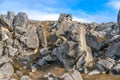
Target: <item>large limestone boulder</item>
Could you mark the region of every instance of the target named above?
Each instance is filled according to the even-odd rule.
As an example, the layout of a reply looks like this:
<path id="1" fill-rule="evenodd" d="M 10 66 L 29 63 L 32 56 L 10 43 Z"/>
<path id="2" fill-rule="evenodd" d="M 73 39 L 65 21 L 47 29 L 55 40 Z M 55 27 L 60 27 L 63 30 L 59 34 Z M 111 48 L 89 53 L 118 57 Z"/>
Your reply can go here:
<path id="1" fill-rule="evenodd" d="M 26 28 L 28 23 L 28 17 L 26 13 L 20 12 L 15 16 L 14 22 L 14 26 L 18 26 L 22 28 Z"/>
<path id="2" fill-rule="evenodd" d="M 58 36 L 62 34 L 63 35 L 65 31 L 69 28 L 70 24 L 71 26 L 73 22 L 72 21 L 72 15 L 70 14 L 60 14 L 58 21 L 59 22 L 55 22 L 51 28 L 51 30 L 50 28 L 52 35 L 53 33 L 56 34 Z"/>
<path id="3" fill-rule="evenodd" d="M 75 49 L 75 45 L 74 48 L 70 50 L 71 49 L 69 48 L 74 46 L 70 46 L 69 43 L 66 43 L 62 45 L 63 46 L 58 47 L 53 50 L 52 55 L 56 56 L 58 60 L 62 63 L 65 69 L 68 70 L 73 67 L 74 63 L 75 63 L 75 59 L 74 59 L 76 54 L 75 53 L 76 52 L 78 52 L 73 49 Z M 73 51 L 74 53 L 72 53 L 70 52 Z M 69 46 L 71 47 L 68 47 Z M 69 55 L 70 55 L 70 56 L 69 57 Z"/>
<path id="4" fill-rule="evenodd" d="M 62 15 L 61 13 L 58 19 L 58 21 L 59 23 L 68 21 L 72 21 L 72 15 L 70 14 L 66 14 L 62 13 Z"/>
<path id="5" fill-rule="evenodd" d="M 20 34 L 24 33 L 26 30 L 28 23 L 29 20 L 27 14 L 22 12 L 20 12 L 15 16 L 14 21 L 14 28 L 15 32 L 16 32 Z"/>
<path id="6" fill-rule="evenodd" d="M 0 18 L 0 26 L 3 27 L 3 26 L 9 30 L 9 31 L 13 31 L 13 23 L 12 25 L 13 22 L 14 21 L 7 18 L 6 17 L 6 16 L 1 15 Z"/>
<path id="7" fill-rule="evenodd" d="M 5 56 L 0 57 L 0 65 L 2 65 L 2 64 L 10 61 L 11 60 L 7 55 L 3 55 Z"/>
<path id="8" fill-rule="evenodd" d="M 13 75 L 14 71 L 14 70 L 13 66 L 9 63 L 5 63 L 0 69 L 0 80 L 9 80 L 12 75 Z"/>
<path id="9" fill-rule="evenodd" d="M 96 63 L 96 68 L 101 71 L 106 72 L 110 70 L 112 69 L 110 68 L 112 68 L 114 64 L 108 60 L 102 59 L 100 60 Z"/>
<path id="10" fill-rule="evenodd" d="M 93 60 L 93 57 L 91 51 L 91 49 L 87 46 L 85 37 L 86 33 L 86 31 L 83 25 L 78 24 L 74 24 L 67 29 L 69 30 L 66 30 L 65 36 L 67 39 L 67 41 L 66 42 L 62 42 L 64 43 L 59 47 L 55 48 L 52 53 L 54 55 L 56 55 L 59 61 L 62 62 L 65 68 L 65 69 L 69 70 L 70 67 L 74 67 L 72 66 L 75 65 L 76 61 L 79 67 L 80 65 L 78 64 L 81 64 L 81 60 L 78 59 L 81 58 L 83 54 L 87 54 L 84 56 L 83 62 L 86 62 L 81 66 L 85 65 L 83 66 L 88 66 L 90 62 L 94 61 Z"/>
<path id="11" fill-rule="evenodd" d="M 39 41 L 38 36 L 36 31 L 36 27 L 33 25 L 28 25 L 29 29 L 28 27 L 27 30 L 25 34 L 20 37 L 20 41 L 23 45 L 24 43 L 24 46 L 25 48 L 29 48 L 34 49 L 39 47 Z"/>
<path id="12" fill-rule="evenodd" d="M 93 61 L 93 58 L 91 50 L 87 45 L 86 40 L 86 36 L 85 38 L 86 34 L 86 30 L 84 25 L 82 24 L 73 24 L 72 27 L 71 25 L 67 31 L 66 35 L 68 40 L 71 40 L 78 43 L 79 45 L 80 50 L 79 55 L 81 55 L 81 53 L 86 52 L 87 54 L 86 53 L 86 58 L 85 61 L 86 59 L 86 64 L 87 66 L 89 62 Z"/>
<path id="13" fill-rule="evenodd" d="M 102 43 L 98 42 L 97 38 L 95 36 L 88 34 L 86 36 L 87 45 L 93 49 L 96 50 L 100 50 L 100 49 L 102 45 Z"/>
<path id="14" fill-rule="evenodd" d="M 113 44 L 113 46 L 109 46 L 109 48 L 107 50 L 105 55 L 108 57 L 116 59 L 120 59 L 120 42 L 116 43 L 118 44 Z"/>
<path id="15" fill-rule="evenodd" d="M 15 15 L 15 13 L 11 11 L 9 11 L 8 10 L 7 15 L 6 17 L 10 20 L 12 21 L 10 22 L 13 22 Z"/>

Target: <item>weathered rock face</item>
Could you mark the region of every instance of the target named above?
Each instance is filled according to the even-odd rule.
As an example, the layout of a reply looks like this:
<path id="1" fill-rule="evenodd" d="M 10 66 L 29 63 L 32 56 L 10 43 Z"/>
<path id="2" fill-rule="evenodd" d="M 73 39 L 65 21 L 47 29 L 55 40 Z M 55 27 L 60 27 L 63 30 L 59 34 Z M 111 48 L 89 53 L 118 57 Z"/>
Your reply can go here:
<path id="1" fill-rule="evenodd" d="M 120 42 L 117 42 L 119 43 L 112 45 L 114 46 L 109 47 L 107 51 L 106 52 L 106 56 L 114 59 L 120 59 Z"/>
<path id="2" fill-rule="evenodd" d="M 11 11 L 8 11 L 7 14 L 6 18 L 7 17 L 10 21 L 11 20 L 12 23 L 15 16 L 15 13 Z"/>
<path id="3" fill-rule="evenodd" d="M 78 52 L 79 54 L 80 48 L 79 50 L 79 45 L 74 42 L 70 41 L 69 41 L 65 43 L 64 43 L 61 47 L 55 48 L 52 53 L 52 54 L 57 56 L 58 60 L 63 63 L 66 69 L 69 69 L 71 66 L 72 68 L 76 60 L 79 55 Z"/>
<path id="4" fill-rule="evenodd" d="M 112 66 L 113 68 L 113 63 L 107 60 L 102 59 L 98 61 L 96 65 L 97 69 L 101 71 L 107 71 L 111 70 Z"/>
<path id="5" fill-rule="evenodd" d="M 86 39 L 88 46 L 95 50 L 100 50 L 100 49 L 102 45 L 102 43 L 98 42 L 96 37 L 92 35 L 88 34 L 87 36 L 86 34 Z"/>
<path id="6" fill-rule="evenodd" d="M 53 61 L 52 57 L 49 55 L 46 56 L 41 59 L 40 58 L 37 64 L 40 66 L 43 66 L 46 62 Z"/>
<path id="7" fill-rule="evenodd" d="M 111 72 L 116 75 L 120 75 L 120 64 L 115 65 L 112 69 Z"/>
<path id="8" fill-rule="evenodd" d="M 20 38 L 21 43 L 22 43 L 27 47 L 33 49 L 40 47 L 39 46 L 39 41 L 38 37 L 35 26 L 31 25 L 27 26 L 29 27 L 24 35 L 23 34 Z"/>
<path id="9" fill-rule="evenodd" d="M 10 20 L 7 18 L 6 17 L 6 16 L 1 15 L 0 18 L 0 26 L 2 27 L 3 26 L 10 30 L 11 31 L 13 31 L 12 20 Z"/>
<path id="10" fill-rule="evenodd" d="M 4 64 L 5 63 L 10 61 L 10 58 L 9 57 L 5 55 L 4 57 L 3 55 L 0 59 L 0 65 Z"/>
<path id="11" fill-rule="evenodd" d="M 14 26 L 17 26 L 25 29 L 27 27 L 28 21 L 28 17 L 26 13 L 21 12 L 19 13 L 15 16 L 14 22 Z"/>
<path id="12" fill-rule="evenodd" d="M 53 54 L 57 56 L 58 60 L 60 60 L 60 62 L 62 62 L 65 67 L 65 69 L 70 69 L 68 68 L 75 66 L 73 65 L 77 65 L 77 68 L 79 68 L 84 65 L 87 66 L 88 66 L 88 65 L 93 59 L 91 51 L 89 47 L 87 46 L 85 37 L 86 35 L 86 31 L 84 27 L 84 25 L 80 24 L 74 24 L 76 23 L 72 24 L 72 25 L 68 27 L 68 29 L 64 31 L 64 33 L 66 40 L 60 47 L 54 49 L 52 53 Z M 78 59 L 81 58 L 83 54 L 87 54 L 84 56 L 84 60 L 82 57 L 83 62 L 82 62 Z M 80 64 L 82 63 L 82 65 L 78 65 Z M 74 63 L 78 62 L 77 63 L 77 64 Z"/>
<path id="13" fill-rule="evenodd" d="M 0 69 L 0 80 L 9 80 L 12 75 L 14 72 L 13 66 L 9 63 L 7 63 L 3 65 Z"/>
<path id="14" fill-rule="evenodd" d="M 72 23 L 72 18 L 71 14 L 60 14 L 58 21 L 54 23 L 54 25 L 50 28 L 51 32 L 51 34 L 54 34 L 58 36 L 63 35 L 65 31 L 69 28 L 70 24 L 71 26 L 73 22 Z"/>
<path id="15" fill-rule="evenodd" d="M 68 21 L 72 21 L 72 15 L 71 14 L 67 14 L 61 13 L 63 14 L 60 14 L 58 21 L 59 23 Z"/>

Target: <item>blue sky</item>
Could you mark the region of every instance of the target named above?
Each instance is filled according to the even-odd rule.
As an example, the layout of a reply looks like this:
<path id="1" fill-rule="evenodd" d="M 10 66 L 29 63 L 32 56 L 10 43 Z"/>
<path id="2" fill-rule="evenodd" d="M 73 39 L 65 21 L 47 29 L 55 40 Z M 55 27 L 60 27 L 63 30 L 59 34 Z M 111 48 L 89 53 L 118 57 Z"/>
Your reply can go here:
<path id="1" fill-rule="evenodd" d="M 60 13 L 71 13 L 73 16 L 73 20 L 75 20 L 83 22 L 96 22 L 100 23 L 105 22 L 112 22 L 112 21 L 116 22 L 116 19 L 118 11 L 120 7 L 120 0 L 0 0 L 0 13 L 5 14 L 8 12 L 6 11 L 13 11 L 17 13 L 20 12 L 26 12 L 29 16 L 30 19 L 39 20 L 57 20 L 59 16 Z"/>

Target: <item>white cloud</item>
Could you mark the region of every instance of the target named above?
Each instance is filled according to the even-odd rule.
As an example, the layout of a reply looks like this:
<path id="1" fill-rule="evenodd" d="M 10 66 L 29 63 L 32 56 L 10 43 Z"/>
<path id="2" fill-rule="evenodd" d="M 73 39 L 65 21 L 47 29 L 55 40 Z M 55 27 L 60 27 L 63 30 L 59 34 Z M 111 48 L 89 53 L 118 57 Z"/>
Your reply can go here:
<path id="1" fill-rule="evenodd" d="M 73 21 L 77 21 L 87 23 L 89 23 L 93 21 L 83 18 L 73 17 Z"/>
<path id="2" fill-rule="evenodd" d="M 32 11 L 31 13 L 27 12 L 29 16 L 30 19 L 37 20 L 44 20 L 42 21 L 49 20 L 57 20 L 59 16 L 59 14 L 55 13 L 51 13 L 51 14 L 44 12 Z"/>
<path id="3" fill-rule="evenodd" d="M 106 4 L 111 7 L 112 7 L 117 10 L 119 10 L 120 8 L 120 0 L 111 0 Z"/>

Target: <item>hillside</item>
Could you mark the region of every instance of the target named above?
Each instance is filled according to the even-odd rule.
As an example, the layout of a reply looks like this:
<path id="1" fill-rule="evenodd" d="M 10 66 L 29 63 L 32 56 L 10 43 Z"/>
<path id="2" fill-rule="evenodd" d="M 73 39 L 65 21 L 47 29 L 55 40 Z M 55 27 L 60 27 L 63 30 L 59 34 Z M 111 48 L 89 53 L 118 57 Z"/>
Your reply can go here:
<path id="1" fill-rule="evenodd" d="M 0 15 L 0 80 L 120 80 L 120 67 L 120 10 L 117 17 L 117 23 L 114 22 L 104 23 L 99 24 L 94 22 L 92 23 L 85 23 L 74 21 L 72 21 L 72 16 L 71 14 L 67 14 L 61 13 L 57 21 L 45 21 L 41 21 L 31 20 L 29 19 L 27 14 L 23 12 L 19 12 L 16 16 L 14 12 L 9 11 L 6 15 Z"/>

